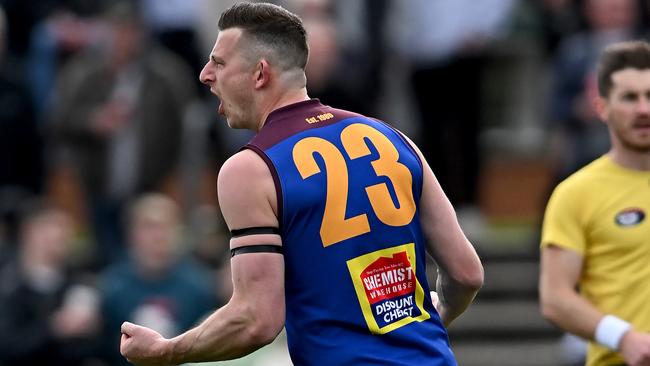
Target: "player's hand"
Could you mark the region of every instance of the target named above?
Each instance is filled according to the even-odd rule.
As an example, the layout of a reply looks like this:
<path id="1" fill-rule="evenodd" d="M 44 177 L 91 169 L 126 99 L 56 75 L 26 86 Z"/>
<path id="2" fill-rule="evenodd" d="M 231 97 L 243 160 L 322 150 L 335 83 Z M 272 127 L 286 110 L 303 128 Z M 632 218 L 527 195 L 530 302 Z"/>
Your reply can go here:
<path id="1" fill-rule="evenodd" d="M 640 332 L 631 330 L 624 335 L 619 346 L 620 353 L 622 354 L 627 364 L 631 366 L 650 366 L 650 334 Z"/>
<path id="2" fill-rule="evenodd" d="M 449 326 L 450 322 L 446 320 L 445 312 L 444 307 L 437 292 L 435 291 L 430 291 L 430 294 L 432 302 L 442 321 L 445 327 Z"/>
<path id="3" fill-rule="evenodd" d="M 433 291 L 430 291 L 430 294 L 432 302 L 437 311 L 439 312 L 440 301 L 437 292 Z"/>
<path id="4" fill-rule="evenodd" d="M 124 322 L 121 327 L 121 333 L 120 352 L 128 361 L 138 366 L 157 366 L 170 365 L 170 355 L 168 351 L 170 345 L 169 341 L 157 332 L 151 329 L 127 322 Z"/>

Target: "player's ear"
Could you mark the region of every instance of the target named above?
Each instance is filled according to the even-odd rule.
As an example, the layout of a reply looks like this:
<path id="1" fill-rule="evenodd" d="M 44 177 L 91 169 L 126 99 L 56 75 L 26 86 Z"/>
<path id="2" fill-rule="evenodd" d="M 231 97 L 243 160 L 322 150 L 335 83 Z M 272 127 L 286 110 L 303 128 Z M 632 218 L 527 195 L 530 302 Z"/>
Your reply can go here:
<path id="1" fill-rule="evenodd" d="M 594 107 L 601 121 L 605 122 L 606 120 L 607 122 L 609 112 L 608 111 L 608 101 L 605 97 L 598 95 L 597 95 L 590 99 L 592 100 L 592 104 Z"/>
<path id="2" fill-rule="evenodd" d="M 256 64 L 256 69 L 254 74 L 255 76 L 255 88 L 258 89 L 262 88 L 268 84 L 270 80 L 270 72 L 271 72 L 269 63 L 266 59 L 262 59 Z"/>
<path id="3" fill-rule="evenodd" d="M 597 113 L 598 117 L 605 122 L 607 113 L 606 109 L 608 102 L 607 97 L 600 96 L 599 88 L 595 77 L 591 77 L 587 79 L 585 87 L 585 96 L 590 108 Z"/>

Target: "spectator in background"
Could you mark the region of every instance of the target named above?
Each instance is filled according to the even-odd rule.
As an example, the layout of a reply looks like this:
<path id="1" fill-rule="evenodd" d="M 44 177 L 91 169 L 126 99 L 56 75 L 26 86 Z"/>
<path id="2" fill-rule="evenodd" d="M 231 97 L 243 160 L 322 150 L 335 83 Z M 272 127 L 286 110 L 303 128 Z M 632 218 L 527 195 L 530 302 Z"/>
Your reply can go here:
<path id="1" fill-rule="evenodd" d="M 302 18 L 309 36 L 308 41 L 311 54 L 311 58 L 306 70 L 308 81 L 308 87 L 314 97 L 320 99 L 325 105 L 331 105 L 369 115 L 375 115 L 376 105 L 382 85 L 381 71 L 384 48 L 382 27 L 384 22 L 388 0 L 364 0 L 360 1 L 324 0 L 280 0 L 274 2 L 293 11 Z"/>
<path id="2" fill-rule="evenodd" d="M 19 202 L 16 198 L 41 192 L 43 183 L 42 138 L 35 121 L 32 103 L 25 87 L 18 78 L 20 74 L 6 62 L 7 52 L 8 28 L 4 11 L 0 7 L 0 216 L 0 227 L 4 228 L 0 234 L 0 244 L 15 241 L 15 224 L 13 219 Z M 2 256 L 2 245 L 0 245 L 0 256 Z"/>
<path id="3" fill-rule="evenodd" d="M 161 194 L 153 193 L 139 197 L 132 205 L 129 217 L 129 259 L 121 263 L 115 264 L 107 268 L 101 279 L 102 311 L 105 324 L 106 356 L 111 365 L 128 364 L 119 354 L 119 343 L 120 325 L 126 320 L 146 325 L 167 336 L 174 336 L 191 327 L 216 306 L 216 290 L 212 279 L 204 269 L 187 257 L 180 246 L 181 220 L 179 208 L 173 200 Z"/>
<path id="4" fill-rule="evenodd" d="M 105 30 L 94 17 L 100 12 L 103 1 L 85 2 L 74 0 L 62 0 L 53 5 L 48 13 L 44 15 L 43 19 L 34 24 L 29 36 L 24 68 L 38 123 L 42 124 L 47 121 L 46 115 L 49 110 L 53 91 L 58 73 L 67 60 L 98 42 Z"/>
<path id="5" fill-rule="evenodd" d="M 637 0 L 583 0 L 582 10 L 587 27 L 584 31 L 573 34 L 561 41 L 553 61 L 553 74 L 554 84 L 551 97 L 551 122 L 553 154 L 552 159 L 556 165 L 558 179 L 562 179 L 580 167 L 606 152 L 609 146 L 608 128 L 600 122 L 591 101 L 597 94 L 594 74 L 598 56 L 604 47 L 612 43 L 637 38 L 642 35 L 639 25 L 639 9 Z"/>
<path id="6" fill-rule="evenodd" d="M 318 7 L 302 15 L 304 26 L 308 34 L 308 44 L 310 51 L 310 61 L 305 70 L 308 82 L 308 87 L 314 98 L 319 98 L 325 105 L 334 105 L 343 109 L 367 112 L 355 91 L 346 88 L 343 79 L 347 74 L 343 71 L 347 66 L 344 62 L 340 43 L 338 39 L 337 25 L 327 7 Z"/>
<path id="7" fill-rule="evenodd" d="M 580 13 L 578 1 L 574 0 L 542 0 L 529 3 L 538 13 L 540 17 L 540 28 L 543 38 L 545 55 L 551 54 L 555 53 L 560 41 L 577 31 L 580 25 Z"/>
<path id="8" fill-rule="evenodd" d="M 3 366 L 24 365 L 82 365 L 94 355 L 99 326 L 96 291 L 90 287 L 74 283 L 66 260 L 70 259 L 73 224 L 70 217 L 58 208 L 45 203 L 30 203 L 22 218 L 21 232 L 17 255 L 0 270 L 0 362 Z"/>
<path id="9" fill-rule="evenodd" d="M 393 36 L 394 47 L 410 65 L 410 80 L 415 100 L 420 127 L 419 143 L 426 158 L 451 202 L 457 208 L 460 219 L 466 213 L 474 214 L 478 196 L 478 177 L 482 164 L 479 148 L 479 135 L 481 131 L 482 85 L 483 71 L 489 59 L 489 44 L 499 37 L 512 8 L 513 0 L 410 0 L 392 2 L 393 17 L 389 31 Z"/>
<path id="10" fill-rule="evenodd" d="M 25 58 L 29 48 L 30 37 L 34 26 L 45 18 L 58 6 L 67 1 L 64 0 L 43 0 L 26 2 L 22 0 L 1 0 L 0 3 L 4 9 L 7 15 L 7 25 L 10 31 L 7 40 L 9 53 L 14 57 L 20 60 Z"/>
<path id="11" fill-rule="evenodd" d="M 56 108 L 53 114 L 53 127 L 68 161 L 75 165 L 82 180 L 95 237 L 98 243 L 98 264 L 106 264 L 124 256 L 123 235 L 120 218 L 123 205 L 127 200 L 145 191 L 160 190 L 174 173 L 179 156 L 184 113 L 195 95 L 189 68 L 176 56 L 150 43 L 134 2 L 121 0 L 112 2 L 105 16 L 110 28 L 110 43 L 99 52 L 93 50 L 70 61 L 60 77 Z"/>
<path id="12" fill-rule="evenodd" d="M 146 24 L 151 31 L 154 38 L 161 44 L 179 56 L 191 67 L 193 75 L 199 74 L 203 61 L 199 52 L 196 25 L 199 19 L 201 8 L 201 0 L 167 0 L 162 2 L 158 0 L 141 0 L 142 13 Z M 200 83 L 197 78 L 196 80 L 197 90 Z"/>

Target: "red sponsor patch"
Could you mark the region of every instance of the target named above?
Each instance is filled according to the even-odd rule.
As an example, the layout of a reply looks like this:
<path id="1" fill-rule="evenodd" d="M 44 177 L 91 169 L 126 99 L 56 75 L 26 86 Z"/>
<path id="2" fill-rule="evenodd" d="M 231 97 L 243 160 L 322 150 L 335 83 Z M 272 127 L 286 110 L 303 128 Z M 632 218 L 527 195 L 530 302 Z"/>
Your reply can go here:
<path id="1" fill-rule="evenodd" d="M 364 286 L 367 298 L 371 305 L 380 301 L 401 296 L 413 292 L 415 288 L 415 280 L 409 260 L 406 252 L 395 253 L 392 257 L 380 257 L 364 269 L 360 276 L 360 278 Z"/>

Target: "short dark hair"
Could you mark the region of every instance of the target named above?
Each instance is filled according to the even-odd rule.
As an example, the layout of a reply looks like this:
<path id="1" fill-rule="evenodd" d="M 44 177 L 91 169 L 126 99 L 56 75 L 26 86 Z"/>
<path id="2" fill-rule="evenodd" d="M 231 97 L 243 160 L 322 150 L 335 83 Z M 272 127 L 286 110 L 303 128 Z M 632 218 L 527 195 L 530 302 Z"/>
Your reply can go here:
<path id="1" fill-rule="evenodd" d="M 223 12 L 218 23 L 219 31 L 231 28 L 241 28 L 245 35 L 262 44 L 271 48 L 274 53 L 273 57 L 276 64 L 286 70 L 293 68 L 305 69 L 308 56 L 307 35 L 301 20 L 297 15 L 277 5 L 266 3 L 237 3 Z"/>
<path id="2" fill-rule="evenodd" d="M 25 227 L 43 217 L 53 214 L 62 214 L 69 216 L 68 212 L 64 210 L 64 208 L 52 201 L 46 198 L 36 197 L 32 197 L 23 202 L 19 208 L 20 226 Z"/>
<path id="3" fill-rule="evenodd" d="M 597 73 L 599 94 L 603 97 L 607 97 L 613 86 L 613 81 L 611 77 L 615 72 L 628 68 L 632 68 L 641 70 L 650 69 L 650 44 L 644 41 L 636 40 L 638 41 L 628 41 L 615 43 L 605 48 L 600 58 L 597 69 Z"/>

